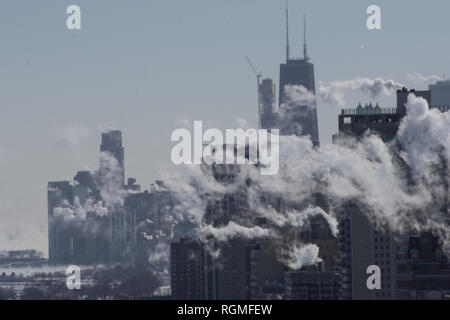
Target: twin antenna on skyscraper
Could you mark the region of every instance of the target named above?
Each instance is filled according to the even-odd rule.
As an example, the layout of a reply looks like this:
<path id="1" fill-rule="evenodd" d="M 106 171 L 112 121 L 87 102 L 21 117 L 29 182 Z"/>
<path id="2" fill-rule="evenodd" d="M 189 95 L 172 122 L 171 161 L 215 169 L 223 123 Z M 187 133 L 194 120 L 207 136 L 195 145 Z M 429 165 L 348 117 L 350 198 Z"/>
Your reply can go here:
<path id="1" fill-rule="evenodd" d="M 288 0 L 286 0 L 286 61 L 288 62 L 290 59 L 290 50 L 289 31 L 289 11 Z M 309 61 L 309 58 L 307 52 L 306 30 L 306 17 L 304 13 L 303 16 L 303 44 L 303 53 L 305 62 Z"/>
<path id="2" fill-rule="evenodd" d="M 262 76 L 262 72 L 258 72 L 249 57 L 245 57 L 255 75 L 257 80 L 258 104 L 258 113 L 261 115 L 262 111 L 263 113 L 262 107 L 262 103 L 261 99 L 260 88 Z M 290 51 L 289 30 L 289 13 L 288 0 L 286 0 L 286 62 L 288 63 L 290 59 Z M 303 54 L 305 62 L 309 62 L 309 58 L 307 52 L 306 29 L 306 17 L 304 13 L 303 16 Z M 259 117 L 259 127 L 261 127 L 261 116 Z"/>

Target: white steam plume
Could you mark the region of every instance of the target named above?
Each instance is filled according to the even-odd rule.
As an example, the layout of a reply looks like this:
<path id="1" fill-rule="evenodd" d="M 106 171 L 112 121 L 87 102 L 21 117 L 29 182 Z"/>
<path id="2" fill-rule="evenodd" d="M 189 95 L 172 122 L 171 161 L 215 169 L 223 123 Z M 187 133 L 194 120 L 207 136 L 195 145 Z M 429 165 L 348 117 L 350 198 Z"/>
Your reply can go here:
<path id="1" fill-rule="evenodd" d="M 305 266 L 313 265 L 320 261 L 319 254 L 319 247 L 314 244 L 307 244 L 303 246 L 297 245 L 293 246 L 290 251 L 286 252 L 286 258 L 284 262 L 288 267 L 294 270 L 298 270 Z"/>
<path id="2" fill-rule="evenodd" d="M 283 229 L 307 227 L 307 220 L 318 215 L 325 219 L 333 235 L 337 234 L 337 218 L 333 212 L 339 212 L 343 202 L 357 200 L 365 209 L 361 211 L 379 228 L 398 234 L 406 234 L 413 232 L 431 231 L 441 236 L 446 254 L 450 253 L 449 221 L 441 207 L 448 207 L 449 165 L 449 112 L 443 113 L 428 108 L 425 100 L 410 96 L 407 105 L 408 114 L 402 121 L 398 135 L 392 142 L 386 143 L 378 136 L 369 132 L 359 140 L 347 137 L 341 145 L 326 145 L 316 149 L 308 137 L 280 136 L 280 172 L 274 176 L 261 176 L 254 166 L 227 167 L 228 173 L 235 177 L 229 182 L 217 181 L 207 166 L 189 166 L 179 167 L 180 172 L 170 171 L 166 177 L 168 187 L 180 202 L 174 213 L 176 223 L 187 219 L 196 226 L 200 234 L 205 230 L 223 240 L 250 235 L 258 238 L 262 233 L 241 232 L 238 226 L 257 226 L 255 218 L 263 218 L 268 222 L 261 227 L 274 242 L 287 240 L 290 234 Z M 235 224 L 215 225 L 209 222 L 205 214 L 208 203 L 224 200 L 225 195 L 240 194 L 248 207 L 233 218 Z M 392 82 L 385 83 L 361 81 L 358 85 L 346 83 L 338 86 L 370 90 L 375 93 L 384 93 L 399 86 Z M 329 201 L 330 208 L 327 213 L 322 209 L 311 206 L 311 195 L 319 190 Z M 266 199 L 282 198 L 287 209 L 278 208 Z M 288 251 L 296 251 L 292 241 Z M 374 84 L 374 88 L 368 89 L 368 84 Z M 413 179 L 407 178 L 412 170 Z"/>
<path id="3" fill-rule="evenodd" d="M 385 80 L 381 78 L 369 79 L 371 78 L 356 78 L 356 79 L 340 81 L 333 81 L 327 84 L 320 82 L 319 83 L 318 95 L 323 102 L 341 107 L 345 106 L 345 90 L 366 94 L 373 98 L 381 96 L 390 96 L 397 90 L 402 89 L 404 85 L 393 80 Z"/>

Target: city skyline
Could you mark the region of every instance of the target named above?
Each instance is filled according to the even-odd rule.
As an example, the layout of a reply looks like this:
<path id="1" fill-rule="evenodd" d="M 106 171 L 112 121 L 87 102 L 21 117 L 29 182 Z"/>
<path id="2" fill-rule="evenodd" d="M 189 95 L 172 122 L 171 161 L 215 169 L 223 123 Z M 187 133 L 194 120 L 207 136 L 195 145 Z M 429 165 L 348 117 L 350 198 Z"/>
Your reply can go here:
<path id="1" fill-rule="evenodd" d="M 441 40 L 441 32 L 449 27 L 443 13 L 450 6 L 380 0 L 379 4 L 351 0 L 349 8 L 335 2 L 251 0 L 247 2 L 212 0 L 135 1 L 127 5 L 119 1 L 66 1 L 52 6 L 44 1 L 27 5 L 19 0 L 0 9 L 0 21 L 9 25 L 9 34 L 0 28 L 6 47 L 0 54 L 0 65 L 7 77 L 1 77 L 0 158 L 0 300 L 305 300 L 448 300 L 450 296 L 450 172 L 450 81 L 445 75 L 450 44 Z M 194 308 L 185 303 L 176 314 L 211 313 L 212 307 Z M 249 309 L 236 304 L 238 313 Z"/>
<path id="2" fill-rule="evenodd" d="M 24 39 L 48 42 L 58 39 L 55 51 L 41 50 L 22 50 L 20 54 L 14 50 L 37 46 L 38 42 L 22 42 L 6 36 L 11 46 L 0 57 L 4 64 L 5 74 L 11 75 L 10 82 L 2 78 L 6 94 L 2 97 L 6 116 L 3 116 L 0 166 L 2 170 L 2 203 L 1 222 L 7 232 L 2 232 L 4 249 L 35 248 L 46 252 L 46 208 L 45 204 L 46 182 L 71 177 L 67 175 L 83 168 L 96 168 L 99 136 L 95 132 L 98 126 L 114 126 L 124 132 L 124 144 L 127 148 L 126 171 L 128 176 L 135 176 L 142 185 L 147 186 L 158 177 L 158 165 L 168 163 L 170 129 L 157 123 L 172 123 L 173 128 L 179 126 L 178 120 L 208 120 L 218 127 L 236 127 L 235 117 L 246 119 L 251 126 L 256 124 L 256 95 L 253 76 L 245 64 L 244 56 L 249 55 L 266 76 L 278 81 L 277 65 L 283 61 L 284 39 L 284 4 L 260 4 L 265 10 L 276 8 L 278 15 L 264 11 L 269 18 L 273 42 L 259 34 L 259 28 L 253 29 L 255 24 L 248 23 L 248 36 L 255 37 L 251 49 L 243 46 L 241 52 L 231 54 L 230 48 L 220 53 L 206 43 L 192 51 L 193 62 L 181 64 L 188 69 L 199 58 L 195 71 L 203 64 L 216 67 L 217 75 L 225 69 L 218 69 L 217 61 L 226 61 L 225 67 L 233 66 L 233 76 L 213 78 L 218 81 L 206 85 L 201 76 L 211 77 L 210 71 L 199 72 L 198 81 L 190 81 L 186 74 L 196 74 L 193 69 L 182 72 L 181 83 L 193 82 L 185 87 L 177 80 L 174 85 L 170 79 L 177 79 L 177 67 L 187 56 L 176 54 L 182 50 L 174 50 L 169 62 L 150 64 L 154 72 L 143 71 L 139 66 L 154 47 L 141 39 L 155 34 L 152 30 L 141 28 L 149 21 L 144 19 L 134 25 L 117 26 L 91 17 L 101 12 L 97 6 L 80 0 L 80 5 L 88 18 L 85 28 L 78 34 L 72 34 L 57 24 L 65 18 L 56 14 L 58 7 L 64 8 L 66 3 L 51 7 L 45 15 L 36 4 L 7 4 L 10 11 L 19 14 L 24 8 L 22 28 L 16 29 Z M 350 21 L 343 25 L 343 30 L 353 30 L 369 42 L 354 44 L 353 57 L 358 56 L 360 60 L 351 68 L 342 61 L 336 66 L 337 56 L 346 57 L 343 52 L 334 57 L 321 49 L 334 46 L 321 35 L 318 23 L 330 18 L 327 23 L 335 29 L 335 17 L 308 2 L 304 6 L 298 3 L 291 3 L 291 18 L 293 38 L 299 38 L 293 45 L 294 56 L 301 56 L 301 29 L 301 11 L 307 11 L 311 61 L 318 67 L 315 81 L 350 80 L 363 75 L 372 78 L 379 76 L 397 81 L 418 89 L 426 89 L 428 82 L 408 79 L 405 73 L 440 76 L 449 48 L 445 46 L 437 53 L 428 53 L 430 58 L 418 64 L 412 62 L 425 54 L 415 43 L 407 42 L 413 53 L 403 56 L 393 50 L 387 53 L 375 47 L 384 40 L 391 44 L 396 39 L 385 31 L 391 26 L 399 32 L 401 27 L 393 23 L 392 14 L 402 12 L 402 6 L 383 4 L 383 29 L 379 33 L 365 29 L 365 4 L 355 5 L 354 12 L 344 12 L 356 23 L 350 29 Z M 340 108 L 328 109 L 318 100 L 320 138 L 325 145 L 337 131 L 337 116 Z M 394 107 L 394 96 L 377 99 L 357 95 L 348 100 L 348 107 L 355 107 L 357 101 L 379 103 L 384 107 Z M 185 25 L 184 16 L 171 14 L 173 24 L 168 23 L 168 31 L 178 45 L 188 45 L 186 38 L 182 41 L 173 28 Z M 122 48 L 113 53 L 115 34 L 125 34 L 131 31 L 137 39 L 122 40 L 135 50 L 126 51 Z M 27 10 L 42 12 L 42 29 L 31 31 L 30 27 L 38 18 L 27 17 Z M 147 4 L 140 3 L 122 11 L 122 15 L 144 11 Z M 423 24 L 418 32 L 426 32 L 428 27 L 435 31 L 438 19 L 425 25 L 424 20 L 416 19 Z M 230 20 L 248 17 L 253 6 L 242 5 L 242 17 L 227 16 Z M 118 10 L 121 4 L 113 3 L 108 6 L 108 12 L 120 20 Z M 87 67 L 97 71 L 94 80 L 82 77 Z M 19 96 L 17 82 L 27 79 L 21 88 L 30 94 Z M 161 112 L 164 106 L 179 106 L 173 114 Z M 232 35 L 231 31 L 220 27 L 216 35 Z M 129 56 L 138 55 L 137 63 L 131 63 L 125 58 L 128 51 Z M 103 37 L 105 46 L 101 49 L 92 42 Z M 200 25 L 188 19 L 193 30 L 202 30 Z M 36 80 L 52 74 L 47 85 Z M 218 41 L 220 50 L 234 41 Z M 93 80 L 100 84 L 97 93 L 91 90 Z M 162 5 L 156 8 L 166 13 L 173 7 Z M 204 31 L 194 38 L 194 42 L 208 36 Z M 418 15 L 421 8 L 419 4 L 410 13 Z M 13 126 L 16 132 L 12 140 L 8 138 Z M 164 65 L 170 72 L 156 71 Z M 88 44 L 93 51 L 79 49 Z M 168 94 L 173 90 L 179 90 L 175 97 Z M 13 23 L 5 16 L 1 23 Z M 160 82 L 150 78 L 157 73 Z M 221 4 L 226 9 L 237 8 Z M 257 27 L 267 27 L 262 21 Z M 44 120 L 42 115 L 48 115 L 50 119 Z M 213 8 L 205 5 L 204 10 Z M 131 84 L 124 83 L 132 78 Z M 3 35 L 8 28 L 2 28 Z M 180 4 L 185 10 L 190 8 Z M 412 30 L 418 26 L 410 25 Z"/>

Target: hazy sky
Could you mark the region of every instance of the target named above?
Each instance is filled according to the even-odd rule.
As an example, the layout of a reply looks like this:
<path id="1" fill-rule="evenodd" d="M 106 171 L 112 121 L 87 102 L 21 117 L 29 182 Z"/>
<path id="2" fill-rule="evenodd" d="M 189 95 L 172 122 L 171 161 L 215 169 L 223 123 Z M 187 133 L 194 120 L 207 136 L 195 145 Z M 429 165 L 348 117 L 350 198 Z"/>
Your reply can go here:
<path id="1" fill-rule="evenodd" d="M 0 250 L 32 248 L 47 251 L 47 218 L 46 185 L 49 180 L 71 180 L 78 170 L 97 168 L 101 131 L 109 127 L 121 129 L 124 135 L 126 175 L 136 177 L 145 189 L 158 175 L 158 167 L 170 162 L 170 133 L 184 121 L 202 120 L 221 129 L 237 127 L 236 118 L 246 119 L 250 126 L 256 126 L 256 80 L 243 57 L 248 55 L 265 76 L 278 80 L 279 64 L 285 58 L 284 0 L 71 0 L 1 0 L 0 9 Z M 446 0 L 423 1 L 403 0 L 370 1 L 360 0 L 326 1 L 291 1 L 291 53 L 300 57 L 302 30 L 301 14 L 306 11 L 308 19 L 308 41 L 311 60 L 315 65 L 316 81 L 348 80 L 358 77 L 380 77 L 394 80 L 422 89 L 427 85 L 407 79 L 406 74 L 439 75 L 449 72 L 450 44 L 447 33 L 450 28 L 450 2 Z M 329 143 L 331 134 L 337 131 L 337 108 L 319 105 L 319 124 L 322 143 Z M 80 5 L 82 12 L 82 31 L 69 31 L 66 27 L 66 8 L 72 4 Z M 369 31 L 366 27 L 366 7 L 377 3 L 382 9 L 382 30 Z M 394 107 L 394 97 L 380 100 L 382 107 Z M 370 101 L 362 97 L 352 97 L 351 108 L 359 100 Z"/>

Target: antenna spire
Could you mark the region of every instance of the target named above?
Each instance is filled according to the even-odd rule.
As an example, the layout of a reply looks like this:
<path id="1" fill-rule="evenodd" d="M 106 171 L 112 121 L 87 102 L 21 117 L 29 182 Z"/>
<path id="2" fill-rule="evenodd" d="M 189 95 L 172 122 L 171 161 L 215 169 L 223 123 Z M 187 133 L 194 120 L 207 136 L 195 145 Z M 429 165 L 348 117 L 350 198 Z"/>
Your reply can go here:
<path id="1" fill-rule="evenodd" d="M 288 4 L 288 0 L 286 0 L 286 61 L 288 62 L 290 58 L 290 54 L 289 37 L 289 19 Z"/>
<path id="2" fill-rule="evenodd" d="M 306 17 L 304 13 L 303 16 L 304 38 L 303 50 L 304 58 L 305 61 L 309 61 L 309 58 L 307 52 L 307 47 L 306 30 Z"/>

